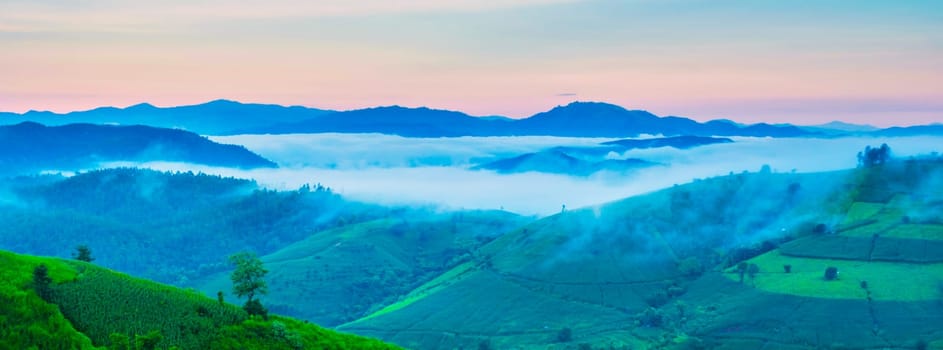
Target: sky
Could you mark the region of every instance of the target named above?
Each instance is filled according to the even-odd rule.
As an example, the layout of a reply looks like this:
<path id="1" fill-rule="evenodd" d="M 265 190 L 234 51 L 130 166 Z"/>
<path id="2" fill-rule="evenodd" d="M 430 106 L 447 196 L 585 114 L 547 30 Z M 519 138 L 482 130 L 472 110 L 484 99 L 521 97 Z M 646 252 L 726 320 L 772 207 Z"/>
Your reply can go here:
<path id="1" fill-rule="evenodd" d="M 127 0 L 2 0 L 0 8 L 0 111 L 50 110 L 60 112 L 147 102 L 160 106 L 195 104 L 219 98 L 343 110 L 382 105 L 424 106 L 463 111 L 470 114 L 524 117 L 576 100 L 610 102 L 629 108 L 702 120 L 724 118 L 744 122 L 783 122 L 815 124 L 836 120 L 885 126 L 943 122 L 943 2 L 932 0 L 895 1 L 567 0 L 246 0 L 242 1 L 202 0 L 133 1 Z"/>

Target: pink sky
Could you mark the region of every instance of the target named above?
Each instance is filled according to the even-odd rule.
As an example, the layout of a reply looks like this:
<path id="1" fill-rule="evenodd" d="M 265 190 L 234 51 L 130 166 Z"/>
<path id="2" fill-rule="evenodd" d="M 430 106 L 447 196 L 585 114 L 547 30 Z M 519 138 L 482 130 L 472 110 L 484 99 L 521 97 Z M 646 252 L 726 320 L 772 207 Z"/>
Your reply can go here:
<path id="1" fill-rule="evenodd" d="M 195 104 L 218 98 L 342 110 L 392 104 L 461 110 L 470 114 L 525 117 L 574 100 L 604 101 L 663 115 L 681 115 L 700 120 L 727 118 L 742 122 L 784 122 L 814 124 L 837 120 L 883 126 L 943 122 L 943 27 L 938 4 L 917 2 L 906 8 L 869 4 L 850 7 L 841 2 L 810 2 L 809 10 L 724 0 L 711 7 L 696 1 L 439 1 L 411 0 L 392 7 L 381 1 L 348 2 L 336 0 L 315 2 L 251 0 L 237 5 L 217 0 L 170 1 L 176 5 L 90 0 L 81 7 L 59 0 L 9 0 L 0 7 L 0 111 L 50 110 L 61 112 L 148 102 L 160 106 Z"/>

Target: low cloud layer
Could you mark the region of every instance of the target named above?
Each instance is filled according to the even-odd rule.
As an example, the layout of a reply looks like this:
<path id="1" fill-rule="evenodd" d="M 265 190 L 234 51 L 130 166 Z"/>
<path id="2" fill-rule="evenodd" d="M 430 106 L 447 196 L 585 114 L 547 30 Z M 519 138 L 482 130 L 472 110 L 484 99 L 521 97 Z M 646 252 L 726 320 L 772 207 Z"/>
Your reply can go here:
<path id="1" fill-rule="evenodd" d="M 241 170 L 166 163 L 150 163 L 141 165 L 158 170 L 187 170 L 254 179 L 264 186 L 279 189 L 295 189 L 306 183 L 321 183 L 350 198 L 389 204 L 432 204 L 451 209 L 503 209 L 527 215 L 545 215 L 559 212 L 563 205 L 574 208 L 604 203 L 694 180 L 733 172 L 756 171 L 766 164 L 778 172 L 811 172 L 844 169 L 856 166 L 856 153 L 868 145 L 890 144 L 895 155 L 905 157 L 939 151 L 943 142 L 943 137 L 803 139 L 738 138 L 735 143 L 713 145 L 687 150 L 664 148 L 631 151 L 610 156 L 618 158 L 639 158 L 668 164 L 627 174 L 600 173 L 584 178 L 535 173 L 503 175 L 492 172 L 467 170 L 477 162 L 491 157 L 513 155 L 561 145 L 590 145 L 606 140 L 545 137 L 477 137 L 420 139 L 381 135 L 318 134 L 314 135 L 290 135 L 213 137 L 215 141 L 240 144 L 282 165 L 281 169 Z"/>

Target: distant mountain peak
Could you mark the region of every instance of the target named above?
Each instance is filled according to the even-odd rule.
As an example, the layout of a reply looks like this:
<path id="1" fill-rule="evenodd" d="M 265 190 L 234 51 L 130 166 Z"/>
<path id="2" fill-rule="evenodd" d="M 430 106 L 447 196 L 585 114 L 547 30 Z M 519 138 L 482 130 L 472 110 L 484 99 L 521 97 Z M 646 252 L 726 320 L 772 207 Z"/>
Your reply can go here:
<path id="1" fill-rule="evenodd" d="M 593 110 L 596 111 L 610 111 L 623 112 L 628 111 L 624 107 L 617 105 L 604 102 L 590 101 L 575 101 L 563 106 L 557 106 L 552 110 L 566 110 L 589 111 Z"/>
<path id="2" fill-rule="evenodd" d="M 133 105 L 132 105 L 126 108 L 126 109 L 131 110 L 152 109 L 157 109 L 157 107 L 149 103 L 145 102 L 137 104 Z"/>
<path id="3" fill-rule="evenodd" d="M 872 125 L 864 124 L 854 124 L 835 120 L 824 124 L 817 125 L 813 125 L 813 127 L 844 131 L 854 131 L 858 132 L 865 131 L 872 131 L 880 129 Z"/>
<path id="4" fill-rule="evenodd" d="M 234 100 L 224 99 L 217 99 L 204 103 L 204 105 L 240 105 L 244 103 L 242 103 Z"/>
<path id="5" fill-rule="evenodd" d="M 608 103 L 600 102 L 576 101 L 563 106 L 558 106 L 546 112 L 538 113 L 530 118 L 563 119 L 577 121 L 589 119 L 607 118 L 617 118 L 624 119 L 628 117 L 633 119 L 638 118 L 657 118 L 657 116 L 646 111 L 638 110 L 628 110 L 620 106 Z"/>

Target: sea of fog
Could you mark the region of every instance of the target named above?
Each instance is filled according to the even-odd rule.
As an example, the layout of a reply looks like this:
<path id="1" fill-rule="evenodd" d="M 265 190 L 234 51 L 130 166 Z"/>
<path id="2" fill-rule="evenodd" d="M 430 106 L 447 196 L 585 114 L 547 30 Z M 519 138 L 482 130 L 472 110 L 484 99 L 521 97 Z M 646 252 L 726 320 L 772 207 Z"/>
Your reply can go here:
<path id="1" fill-rule="evenodd" d="M 551 147 L 594 145 L 611 139 L 544 137 L 498 137 L 410 138 L 373 134 L 296 134 L 292 135 L 241 135 L 209 138 L 216 142 L 241 145 L 279 164 L 279 169 L 242 170 L 169 163 L 147 163 L 139 166 L 160 170 L 189 170 L 256 180 L 260 185 L 277 189 L 295 189 L 304 184 L 320 183 L 351 199 L 390 204 L 427 204 L 449 209 L 502 209 L 526 215 L 545 215 L 559 212 L 563 206 L 574 208 L 604 203 L 694 180 L 733 172 L 756 171 L 766 165 L 779 172 L 812 172 L 851 168 L 857 165 L 856 154 L 867 146 L 888 143 L 896 156 L 913 156 L 943 150 L 943 137 L 865 138 L 733 138 L 734 143 L 710 145 L 687 150 L 664 148 L 632 150 L 622 154 L 610 154 L 609 158 L 638 158 L 666 164 L 626 174 L 598 173 L 587 178 L 538 173 L 510 174 L 469 170 L 470 166 L 499 157 L 510 157 Z"/>

